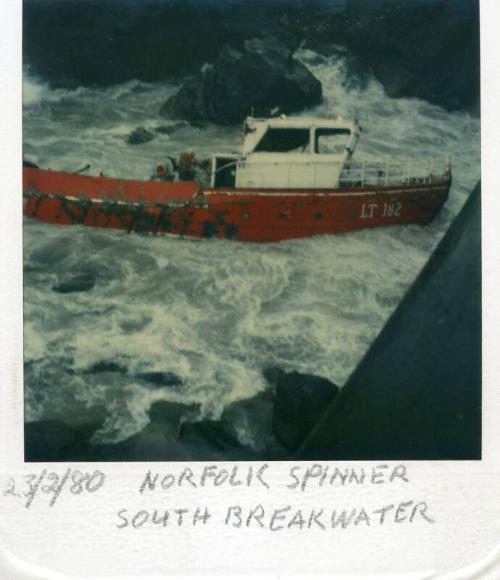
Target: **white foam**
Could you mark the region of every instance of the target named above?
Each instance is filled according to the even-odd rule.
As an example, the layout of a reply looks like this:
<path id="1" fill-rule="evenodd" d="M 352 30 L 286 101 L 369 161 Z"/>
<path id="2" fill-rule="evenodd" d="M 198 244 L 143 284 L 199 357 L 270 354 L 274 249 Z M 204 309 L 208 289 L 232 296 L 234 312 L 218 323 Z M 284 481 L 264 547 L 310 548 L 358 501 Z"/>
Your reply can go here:
<path id="1" fill-rule="evenodd" d="M 25 71 L 23 74 L 23 84 L 22 89 L 23 101 L 23 105 L 28 106 L 36 104 L 40 102 L 50 94 L 50 91 L 48 85 L 32 77 Z"/>
<path id="2" fill-rule="evenodd" d="M 126 438 L 144 426 L 151 401 L 161 399 L 201 403 L 203 416 L 217 418 L 226 404 L 249 397 L 266 387 L 261 370 L 269 365 L 321 375 L 342 386 L 425 262 L 479 177 L 479 120 L 464 113 L 450 113 L 417 99 L 390 99 L 373 79 L 364 90 L 345 88 L 345 64 L 340 58 L 317 59 L 313 53 L 299 53 L 323 84 L 326 102 L 311 113 L 325 115 L 331 112 L 360 120 L 364 132 L 359 147 L 360 158 L 371 159 L 381 156 L 452 155 L 454 180 L 449 202 L 430 227 L 397 227 L 267 245 L 240 244 L 227 241 L 191 242 L 75 227 L 67 228 L 25 222 L 25 279 L 26 359 L 36 361 L 27 384 L 26 405 L 28 419 L 47 417 L 57 412 L 69 422 L 105 413 L 108 419 L 96 439 L 110 441 Z M 35 82 L 29 99 L 50 104 L 33 114 L 25 109 L 25 148 L 47 166 L 73 168 L 89 161 L 93 172 L 126 177 L 147 177 L 157 160 L 189 148 L 202 157 L 212 151 L 237 149 L 240 141 L 240 128 L 186 128 L 171 134 L 169 141 L 158 138 L 142 147 L 128 146 L 122 136 L 137 125 L 154 126 L 164 122 L 155 116 L 164 99 L 175 90 L 173 86 L 143 84 L 132 81 L 118 87 L 57 92 Z M 90 292 L 62 295 L 50 290 L 57 278 L 85 267 L 96 273 L 96 286 Z M 153 389 L 133 377 L 143 372 L 173 372 L 183 380 L 182 387 Z M 128 367 L 128 374 L 86 375 L 81 372 L 104 359 Z M 41 399 L 35 385 L 51 378 L 45 398 Z M 69 248 L 53 261 L 54 244 Z M 63 372 L 66 364 L 77 374 Z"/>

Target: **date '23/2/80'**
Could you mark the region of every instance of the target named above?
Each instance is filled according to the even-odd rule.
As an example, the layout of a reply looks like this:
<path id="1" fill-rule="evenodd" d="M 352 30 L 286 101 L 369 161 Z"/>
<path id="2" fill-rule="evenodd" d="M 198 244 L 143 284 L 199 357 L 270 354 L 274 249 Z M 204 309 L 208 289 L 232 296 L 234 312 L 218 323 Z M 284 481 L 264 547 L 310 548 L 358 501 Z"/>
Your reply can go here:
<path id="1" fill-rule="evenodd" d="M 380 217 L 398 217 L 401 215 L 402 203 L 400 202 L 395 202 L 393 203 L 384 203 L 382 208 L 382 212 Z M 376 211 L 380 204 L 374 203 L 363 203 L 361 207 L 361 213 L 360 217 L 363 219 L 370 219 L 376 217 Z"/>

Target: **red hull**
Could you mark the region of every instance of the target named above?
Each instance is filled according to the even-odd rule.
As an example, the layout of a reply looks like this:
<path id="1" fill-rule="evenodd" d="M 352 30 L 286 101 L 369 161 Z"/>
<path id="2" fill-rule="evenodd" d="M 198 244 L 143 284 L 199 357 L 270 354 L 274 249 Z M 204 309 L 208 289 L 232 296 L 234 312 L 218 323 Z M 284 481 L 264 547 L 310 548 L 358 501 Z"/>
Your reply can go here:
<path id="1" fill-rule="evenodd" d="M 139 232 L 197 238 L 213 237 L 255 242 L 268 242 L 326 234 L 336 234 L 366 228 L 395 224 L 425 224 L 432 220 L 447 199 L 452 176 L 444 176 L 426 183 L 325 190 L 207 189 L 202 190 L 195 182 L 166 182 L 125 180 L 81 176 L 62 172 L 25 168 L 23 172 L 24 216 L 56 224 L 74 224 Z"/>

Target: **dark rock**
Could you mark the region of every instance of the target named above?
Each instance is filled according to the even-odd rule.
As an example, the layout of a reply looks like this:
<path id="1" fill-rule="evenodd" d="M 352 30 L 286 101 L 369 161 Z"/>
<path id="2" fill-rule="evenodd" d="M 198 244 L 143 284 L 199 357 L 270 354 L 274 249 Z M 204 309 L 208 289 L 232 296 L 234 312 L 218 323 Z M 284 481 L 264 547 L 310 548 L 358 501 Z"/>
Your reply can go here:
<path id="1" fill-rule="evenodd" d="M 270 384 L 274 386 L 276 391 L 273 419 L 273 428 L 276 439 L 289 450 L 296 450 L 323 414 L 327 406 L 333 401 L 339 390 L 337 386 L 325 378 L 294 372 L 287 373 L 278 368 L 269 368 L 264 371 L 264 375 Z"/>
<path id="2" fill-rule="evenodd" d="M 278 367 L 268 367 L 263 369 L 262 373 L 267 382 L 272 386 L 275 391 L 277 383 L 280 378 L 285 374 L 283 370 Z"/>
<path id="3" fill-rule="evenodd" d="M 54 420 L 35 421 L 25 425 L 25 461 L 129 461 L 184 460 L 198 459 L 196 449 L 177 441 L 181 419 L 194 415 L 199 409 L 199 405 L 187 405 L 165 401 L 156 401 L 149 410 L 150 422 L 142 431 L 121 442 L 105 444 L 94 444 L 89 441 L 95 432 L 103 423 L 87 424 L 76 427 L 71 427 L 60 421 Z M 214 452 L 212 447 L 212 457 Z"/>
<path id="4" fill-rule="evenodd" d="M 33 162 L 23 158 L 23 167 L 32 168 L 39 168 L 39 166 Z"/>
<path id="5" fill-rule="evenodd" d="M 55 86 L 75 88 L 81 85 L 114 85 L 134 78 L 149 82 L 166 80 L 196 73 L 205 62 L 215 62 L 223 46 L 227 44 L 242 52 L 245 39 L 273 37 L 294 51 L 304 39 L 314 51 L 328 53 L 333 46 L 344 45 L 352 55 L 358 57 L 366 72 L 373 72 L 391 96 L 416 96 L 446 107 L 474 109 L 479 102 L 479 0 L 444 1 L 440 0 L 415 1 L 405 0 L 347 0 L 343 3 L 318 0 L 274 0 L 270 3 L 259 0 L 173 0 L 168 2 L 125 0 L 74 0 L 46 2 L 25 0 L 23 4 L 23 55 L 31 73 Z"/>
<path id="6" fill-rule="evenodd" d="M 230 425 L 232 432 L 238 435 L 242 443 L 247 444 L 258 450 L 263 450 L 274 443 L 273 428 L 273 413 L 274 409 L 275 393 L 274 389 L 267 389 L 258 393 L 253 397 L 236 401 L 226 406 L 222 414 L 221 419 L 226 425 Z"/>
<path id="7" fill-rule="evenodd" d="M 260 109 L 271 109 L 278 107 L 282 113 L 291 113 L 322 103 L 322 89 L 321 84 L 302 63 L 293 58 L 291 50 L 274 38 L 245 40 L 244 50 L 238 50 L 227 45 L 221 51 L 213 67 L 206 67 L 199 75 L 188 80 L 181 88 L 178 93 L 169 98 L 160 111 L 161 116 L 185 119 L 189 121 L 207 121 L 219 124 L 229 125 L 241 122 L 253 107 Z"/>
<path id="8" fill-rule="evenodd" d="M 127 367 L 123 366 L 111 361 L 99 361 L 86 370 L 84 372 L 91 374 L 96 374 L 108 372 L 113 373 L 119 373 L 123 374 L 127 373 Z"/>
<path id="9" fill-rule="evenodd" d="M 185 422 L 181 424 L 179 439 L 182 443 L 192 446 L 198 456 L 214 459 L 219 455 L 220 459 L 249 460 L 265 459 L 272 460 L 285 459 L 290 454 L 276 440 L 273 433 L 273 414 L 275 395 L 274 389 L 266 389 L 252 397 L 234 402 L 225 407 L 219 420 L 211 420 L 205 419 L 193 422 Z"/>
<path id="10" fill-rule="evenodd" d="M 77 275 L 62 282 L 52 287 L 52 290 L 59 293 L 64 293 L 83 292 L 92 290 L 95 286 L 96 280 L 94 275 L 90 273 L 83 273 Z"/>
<path id="11" fill-rule="evenodd" d="M 122 442 L 110 444 L 101 444 L 93 446 L 90 451 L 92 456 L 87 460 L 100 461 L 186 461 L 192 459 L 192 456 L 184 445 L 178 442 L 175 438 L 165 434 L 163 430 L 157 428 L 157 426 L 148 426 L 144 430 Z"/>
<path id="12" fill-rule="evenodd" d="M 128 136 L 127 143 L 133 145 L 142 144 L 150 141 L 155 138 L 155 134 L 149 131 L 143 127 L 138 127 Z"/>
<path id="13" fill-rule="evenodd" d="M 58 420 L 41 420 L 26 423 L 24 431 L 25 442 L 25 461 L 75 461 L 88 459 L 89 453 L 89 441 L 94 432 L 101 426 L 97 423 L 82 425 L 77 428 L 71 427 Z"/>
<path id="14" fill-rule="evenodd" d="M 183 444 L 178 441 L 180 426 L 182 420 L 193 416 L 199 412 L 199 404 L 185 404 L 162 400 L 153 403 L 149 411 L 150 423 L 140 432 L 119 443 L 95 445 L 92 451 L 95 456 L 105 460 L 140 461 L 180 460 L 187 460 L 193 458 L 192 452 Z"/>
<path id="15" fill-rule="evenodd" d="M 199 412 L 199 404 L 187 404 L 170 401 L 161 400 L 153 403 L 149 411 L 150 425 L 164 428 L 167 433 L 175 432 L 176 437 L 181 423 L 181 420 L 186 418 L 186 416 L 192 416 Z"/>
<path id="16" fill-rule="evenodd" d="M 363 79 L 364 75 L 373 74 L 382 84 L 389 97 L 416 97 L 427 100 L 450 110 L 465 109 L 477 112 L 479 105 L 480 72 L 479 61 L 479 24 L 477 0 L 465 0 L 454 2 L 431 0 L 424 2 L 389 0 L 374 2 L 347 0 L 345 12 L 326 15 L 312 11 L 308 12 L 303 20 L 296 20 L 289 28 L 295 34 L 303 34 L 308 47 L 326 54 L 331 54 L 333 46 L 345 46 L 350 56 L 349 66 L 353 68 L 356 77 Z"/>
<path id="17" fill-rule="evenodd" d="M 247 460 L 256 459 L 251 450 L 243 446 L 217 421 L 204 420 L 197 422 L 183 423 L 178 438 L 170 432 L 166 432 L 158 423 L 152 423 L 139 433 L 122 442 L 111 444 L 96 445 L 91 450 L 93 460 L 132 461 L 169 461 L 208 460 L 212 461 L 227 460 Z"/>
<path id="18" fill-rule="evenodd" d="M 362 63 L 358 57 L 349 54 L 344 56 L 345 70 L 343 85 L 347 90 L 366 90 L 373 77 L 371 71 Z"/>
<path id="19" fill-rule="evenodd" d="M 231 431 L 230 427 L 225 421 L 207 420 L 203 420 L 195 422 L 187 422 L 182 424 L 180 430 L 179 441 L 200 446 L 213 448 L 219 451 L 225 451 L 237 449 L 242 447 L 236 436 Z"/>
<path id="20" fill-rule="evenodd" d="M 178 376 L 173 373 L 167 372 L 147 372 L 135 375 L 140 379 L 146 382 L 159 387 L 168 386 L 176 386 L 182 384 L 182 381 Z"/>
<path id="21" fill-rule="evenodd" d="M 294 0 L 280 0 L 281 6 L 259 0 L 171 0 L 148 0 L 139 2 L 135 0 L 73 0 L 42 2 L 38 0 L 26 0 L 23 4 L 23 47 L 25 62 L 29 64 L 30 72 L 56 86 L 71 88 L 94 85 L 108 86 L 134 79 L 149 82 L 155 82 L 195 73 L 204 63 L 213 61 L 226 42 L 240 48 L 245 39 L 265 35 L 277 37 L 291 47 L 297 47 L 297 39 L 284 29 L 280 20 L 282 15 L 301 8 L 301 2 Z"/>

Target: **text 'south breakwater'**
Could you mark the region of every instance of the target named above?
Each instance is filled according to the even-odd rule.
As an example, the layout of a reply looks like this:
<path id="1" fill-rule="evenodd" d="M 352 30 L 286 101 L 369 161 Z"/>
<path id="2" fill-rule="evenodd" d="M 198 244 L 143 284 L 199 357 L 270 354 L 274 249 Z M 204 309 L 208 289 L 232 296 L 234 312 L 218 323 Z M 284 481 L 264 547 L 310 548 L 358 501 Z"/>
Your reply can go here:
<path id="1" fill-rule="evenodd" d="M 324 507 L 302 508 L 290 505 L 274 506 L 259 504 L 252 506 L 232 505 L 217 511 L 218 519 L 223 525 L 238 529 L 266 529 L 270 531 L 316 529 L 326 530 L 368 526 L 376 527 L 389 524 L 411 524 L 420 522 L 431 523 L 435 522 L 425 501 L 410 500 L 369 508 L 365 506 L 348 507 Z M 132 512 L 125 508 L 117 512 L 117 529 L 131 528 L 135 529 L 157 527 L 161 528 L 186 526 L 203 527 L 214 515 L 207 506 L 192 508 L 187 507 L 166 509 L 140 510 Z"/>
<path id="2" fill-rule="evenodd" d="M 408 469 L 404 464 L 355 467 L 343 467 L 339 464 L 299 463 L 279 472 L 273 464 L 224 464 L 176 466 L 164 472 L 149 469 L 138 477 L 133 475 L 114 483 L 102 470 L 86 471 L 69 468 L 63 471 L 43 469 L 39 472 L 8 479 L 3 488 L 3 498 L 21 500 L 25 508 L 46 506 L 53 508 L 62 494 L 80 497 L 83 502 L 92 502 L 92 498 L 113 490 L 114 486 L 129 487 L 132 498 L 130 506 L 114 505 L 110 510 L 113 527 L 118 530 L 165 529 L 194 527 L 203 528 L 218 525 L 237 530 L 253 529 L 273 531 L 296 530 L 344 530 L 350 528 L 407 524 L 423 525 L 436 523 L 434 512 L 423 497 L 413 497 Z M 369 487 L 373 490 L 363 501 L 357 501 L 355 492 L 348 495 L 350 506 L 338 490 L 348 487 L 358 489 Z M 388 486 L 392 488 L 389 502 L 385 493 L 380 496 L 374 491 Z M 182 490 L 185 505 L 176 505 L 176 490 Z M 210 490 L 211 506 L 202 502 L 203 490 Z M 250 495 L 233 495 L 231 490 L 250 488 Z M 268 500 L 251 496 L 252 490 L 260 490 Z M 142 500 L 140 509 L 132 504 L 134 497 Z M 193 492 L 193 502 L 186 501 L 186 492 Z M 278 504 L 272 491 L 277 489 L 280 493 Z M 44 497 L 49 499 L 45 502 L 39 501 Z M 155 505 L 143 505 L 145 501 Z M 404 496 L 395 495 L 403 492 Z"/>

